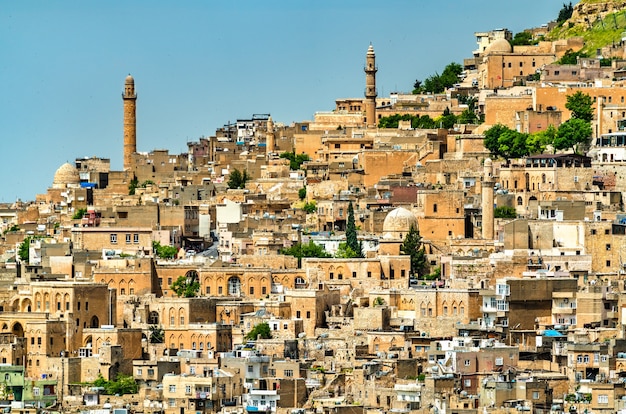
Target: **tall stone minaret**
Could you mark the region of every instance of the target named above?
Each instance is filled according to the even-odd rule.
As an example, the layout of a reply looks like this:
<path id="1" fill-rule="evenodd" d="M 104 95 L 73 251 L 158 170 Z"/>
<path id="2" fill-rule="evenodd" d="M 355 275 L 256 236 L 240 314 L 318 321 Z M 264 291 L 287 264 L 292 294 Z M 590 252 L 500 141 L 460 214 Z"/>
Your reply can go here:
<path id="1" fill-rule="evenodd" d="M 364 69 L 366 76 L 365 101 L 365 107 L 366 125 L 369 127 L 374 127 L 377 125 L 376 114 L 376 99 L 377 95 L 376 84 L 376 76 L 377 68 L 375 62 L 375 54 L 373 46 L 370 43 L 366 56 L 366 61 Z"/>
<path id="2" fill-rule="evenodd" d="M 487 158 L 484 162 L 482 188 L 482 237 L 486 240 L 494 240 L 494 184 L 495 180 L 493 176 L 493 164 L 491 159 Z"/>
<path id="3" fill-rule="evenodd" d="M 135 92 L 134 81 L 133 77 L 129 74 L 126 78 L 124 92 L 122 95 L 123 101 L 123 113 L 124 155 L 123 166 L 124 170 L 128 170 L 132 169 L 132 154 L 136 153 L 136 102 L 137 96 Z"/>
<path id="4" fill-rule="evenodd" d="M 266 130 L 267 128 L 266 135 L 266 157 L 269 158 L 270 154 L 274 152 L 275 150 L 275 145 L 274 124 L 271 116 L 269 116 L 267 121 Z"/>

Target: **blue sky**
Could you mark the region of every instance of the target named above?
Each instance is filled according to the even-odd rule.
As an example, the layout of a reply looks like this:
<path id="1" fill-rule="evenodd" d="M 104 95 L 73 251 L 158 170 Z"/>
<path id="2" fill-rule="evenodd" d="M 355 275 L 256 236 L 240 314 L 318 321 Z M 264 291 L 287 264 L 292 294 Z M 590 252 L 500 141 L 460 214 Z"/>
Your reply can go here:
<path id="1" fill-rule="evenodd" d="M 86 156 L 110 157 L 113 170 L 122 169 L 122 93 L 125 76 L 134 75 L 137 94 L 137 150 L 167 149 L 172 153 L 186 152 L 186 143 L 211 134 L 225 123 L 257 113 L 271 113 L 276 122 L 288 123 L 312 119 L 316 111 L 333 110 L 335 98 L 362 97 L 366 80 L 362 69 L 370 42 L 375 48 L 378 68 L 377 87 L 380 97 L 395 91 L 410 91 L 416 78 L 423 80 L 453 62 L 461 63 L 477 47 L 473 32 L 507 28 L 514 33 L 555 20 L 564 2 L 553 0 L 448 0 L 444 2 L 405 0 L 213 1 L 22 1 L 1 1 L 0 12 L 0 133 L 2 145 L 0 168 L 0 201 L 31 200 L 51 186 L 55 170 L 64 163 Z"/>

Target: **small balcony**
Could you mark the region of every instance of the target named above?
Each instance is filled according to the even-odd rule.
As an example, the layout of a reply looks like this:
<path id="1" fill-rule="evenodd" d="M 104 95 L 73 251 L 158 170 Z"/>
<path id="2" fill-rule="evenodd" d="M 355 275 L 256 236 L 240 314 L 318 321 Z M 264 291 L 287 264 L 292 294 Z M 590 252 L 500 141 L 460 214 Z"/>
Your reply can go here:
<path id="1" fill-rule="evenodd" d="M 552 314 L 554 314 L 571 315 L 575 313 L 576 309 L 575 307 L 567 307 L 563 306 L 561 307 L 553 307 L 552 310 Z"/>
<path id="2" fill-rule="evenodd" d="M 619 312 L 615 310 L 610 310 L 612 311 L 607 311 L 606 315 L 607 319 L 618 319 L 619 317 Z"/>

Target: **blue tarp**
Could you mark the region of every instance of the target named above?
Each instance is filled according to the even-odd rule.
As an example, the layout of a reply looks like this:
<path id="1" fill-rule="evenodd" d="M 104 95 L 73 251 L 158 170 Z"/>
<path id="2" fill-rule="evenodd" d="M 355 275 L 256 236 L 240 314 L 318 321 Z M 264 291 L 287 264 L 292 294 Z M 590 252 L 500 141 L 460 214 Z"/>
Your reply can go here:
<path id="1" fill-rule="evenodd" d="M 544 331 L 543 336 L 550 337 L 563 337 L 564 335 L 557 331 L 552 329 L 550 329 Z"/>

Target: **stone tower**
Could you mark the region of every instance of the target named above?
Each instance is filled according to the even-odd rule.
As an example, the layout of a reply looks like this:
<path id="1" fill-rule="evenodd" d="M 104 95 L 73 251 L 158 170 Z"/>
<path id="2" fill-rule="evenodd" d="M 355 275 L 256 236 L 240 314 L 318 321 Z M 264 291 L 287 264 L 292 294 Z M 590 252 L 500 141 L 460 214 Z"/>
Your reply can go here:
<path id="1" fill-rule="evenodd" d="M 123 113 L 124 155 L 123 166 L 124 170 L 128 170 L 132 169 L 132 154 L 136 153 L 136 102 L 137 96 L 135 92 L 134 81 L 133 77 L 129 74 L 126 78 L 124 92 L 122 95 L 123 101 Z"/>
<path id="2" fill-rule="evenodd" d="M 268 157 L 269 159 L 270 154 L 274 152 L 275 150 L 275 145 L 274 124 L 271 116 L 269 116 L 267 121 L 266 130 L 267 128 L 266 135 L 266 157 Z"/>
<path id="3" fill-rule="evenodd" d="M 368 127 L 375 127 L 377 123 L 376 118 L 376 99 L 377 95 L 376 84 L 376 76 L 377 68 L 375 62 L 375 54 L 373 46 L 370 44 L 366 54 L 366 61 L 364 69 L 366 76 L 365 101 L 365 114 L 366 118 L 365 122 Z"/>
<path id="4" fill-rule="evenodd" d="M 482 188 L 482 235 L 483 239 L 490 240 L 494 240 L 494 189 L 493 164 L 491 159 L 487 158 L 484 162 Z"/>

